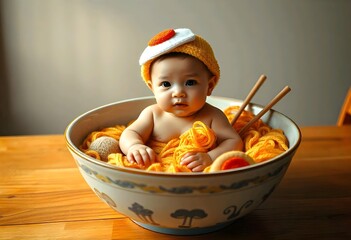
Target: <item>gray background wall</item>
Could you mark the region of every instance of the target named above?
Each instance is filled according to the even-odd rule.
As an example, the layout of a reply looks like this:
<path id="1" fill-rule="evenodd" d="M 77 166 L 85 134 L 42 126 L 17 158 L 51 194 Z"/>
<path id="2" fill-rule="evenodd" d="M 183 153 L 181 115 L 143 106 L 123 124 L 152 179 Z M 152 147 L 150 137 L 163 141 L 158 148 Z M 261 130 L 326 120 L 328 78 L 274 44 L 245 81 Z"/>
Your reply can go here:
<path id="1" fill-rule="evenodd" d="M 274 108 L 289 116 L 301 126 L 314 125 L 334 125 L 350 82 L 351 58 L 351 1 L 343 0 L 152 0 L 84 0 L 1 0 L 0 69 L 1 73 L 0 84 L 0 135 L 62 133 L 69 122 L 81 113 L 105 104 L 125 99 L 152 95 L 141 80 L 138 59 L 148 40 L 155 34 L 167 28 L 188 27 L 211 43 L 221 67 L 222 76 L 220 82 L 213 95 L 243 99 L 261 74 L 266 74 L 268 79 L 253 101 L 264 105 L 287 84 L 293 90 L 280 102 Z"/>

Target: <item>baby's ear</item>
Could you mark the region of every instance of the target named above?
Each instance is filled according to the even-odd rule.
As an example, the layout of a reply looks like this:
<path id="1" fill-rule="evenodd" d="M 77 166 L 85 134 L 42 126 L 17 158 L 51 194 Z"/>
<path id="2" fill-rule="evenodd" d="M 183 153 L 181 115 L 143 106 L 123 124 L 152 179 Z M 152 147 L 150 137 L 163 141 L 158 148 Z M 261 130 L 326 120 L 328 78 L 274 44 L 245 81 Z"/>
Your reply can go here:
<path id="1" fill-rule="evenodd" d="M 146 83 L 148 87 L 151 91 L 153 91 L 152 84 L 152 83 L 149 79 Z"/>
<path id="2" fill-rule="evenodd" d="M 209 79 L 208 84 L 208 89 L 207 96 L 210 96 L 211 95 L 214 88 L 216 84 L 216 76 L 213 76 Z"/>

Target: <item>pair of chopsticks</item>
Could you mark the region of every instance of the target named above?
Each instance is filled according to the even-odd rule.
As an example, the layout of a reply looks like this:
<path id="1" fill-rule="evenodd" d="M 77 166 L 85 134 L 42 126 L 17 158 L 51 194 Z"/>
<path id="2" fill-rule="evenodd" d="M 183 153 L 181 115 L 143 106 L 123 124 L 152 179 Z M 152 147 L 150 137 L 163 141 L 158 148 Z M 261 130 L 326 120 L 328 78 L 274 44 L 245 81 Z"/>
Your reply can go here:
<path id="1" fill-rule="evenodd" d="M 239 131 L 239 135 L 241 135 L 254 123 L 259 119 L 268 111 L 278 102 L 291 90 L 289 86 L 285 86 L 265 107 L 250 121 Z M 237 120 L 242 112 L 249 103 L 258 90 L 262 85 L 265 81 L 267 77 L 265 75 L 261 75 L 256 83 L 249 93 L 241 106 L 235 116 L 231 122 L 231 125 L 234 125 Z"/>

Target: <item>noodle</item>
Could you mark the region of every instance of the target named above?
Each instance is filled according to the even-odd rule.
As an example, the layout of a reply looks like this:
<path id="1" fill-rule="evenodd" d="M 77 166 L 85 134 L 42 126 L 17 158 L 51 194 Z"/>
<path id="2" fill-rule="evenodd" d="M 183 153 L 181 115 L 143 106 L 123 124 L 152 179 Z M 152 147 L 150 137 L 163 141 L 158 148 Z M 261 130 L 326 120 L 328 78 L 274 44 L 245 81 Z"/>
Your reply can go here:
<path id="1" fill-rule="evenodd" d="M 157 160 L 149 166 L 143 166 L 133 162 L 129 162 L 126 156 L 121 153 L 113 153 L 108 156 L 108 163 L 113 165 L 138 169 L 142 169 L 148 171 L 167 172 L 171 173 L 182 172 L 192 172 L 185 166 L 180 165 L 181 158 L 188 152 L 207 152 L 215 147 L 216 143 L 216 136 L 213 130 L 200 121 L 198 121 L 193 124 L 192 128 L 185 132 L 178 138 L 173 139 L 166 143 L 151 140 L 147 142 L 147 145 L 154 150 L 157 155 Z M 241 136 L 244 143 L 244 152 L 249 156 L 257 163 L 265 161 L 283 153 L 288 149 L 288 142 L 282 130 L 278 129 L 273 129 L 269 126 L 259 119 Z M 107 136 L 119 140 L 121 134 L 126 127 L 123 125 L 115 125 L 117 126 L 105 128 L 99 131 L 95 131 L 89 134 L 81 145 L 80 149 L 86 154 L 97 159 L 101 159 L 97 152 L 89 149 L 90 144 L 96 139 L 102 136 Z M 238 132 L 254 117 L 254 113 L 244 110 L 234 125 L 233 128 Z M 223 111 L 230 122 L 234 117 L 240 106 L 230 106 Z"/>

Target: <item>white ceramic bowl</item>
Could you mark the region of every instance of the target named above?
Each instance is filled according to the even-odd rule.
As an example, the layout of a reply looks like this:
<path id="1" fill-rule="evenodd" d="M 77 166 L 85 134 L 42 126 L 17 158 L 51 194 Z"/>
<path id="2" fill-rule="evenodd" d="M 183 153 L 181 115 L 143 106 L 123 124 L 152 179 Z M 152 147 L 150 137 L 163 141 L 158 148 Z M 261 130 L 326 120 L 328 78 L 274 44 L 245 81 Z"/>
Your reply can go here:
<path id="1" fill-rule="evenodd" d="M 92 131 L 118 124 L 126 124 L 137 117 L 141 110 L 155 101 L 153 97 L 145 97 L 119 102 L 100 107 L 83 114 L 70 123 L 65 132 L 67 146 L 74 158 L 83 177 L 94 192 L 113 209 L 127 216 L 140 226 L 158 232 L 179 235 L 191 235 L 211 232 L 222 228 L 257 208 L 271 194 L 283 177 L 295 152 L 300 144 L 301 134 L 299 128 L 291 119 L 272 109 L 261 118 L 272 127 L 283 129 L 289 141 L 290 148 L 283 154 L 265 162 L 234 170 L 214 173 L 186 173 L 168 174 L 116 167 L 88 156 L 79 150 L 79 146 L 87 135 Z M 240 105 L 242 101 L 218 97 L 208 97 L 207 101 L 221 109 L 231 105 Z M 257 114 L 263 107 L 253 104 L 249 106 L 249 110 Z"/>

